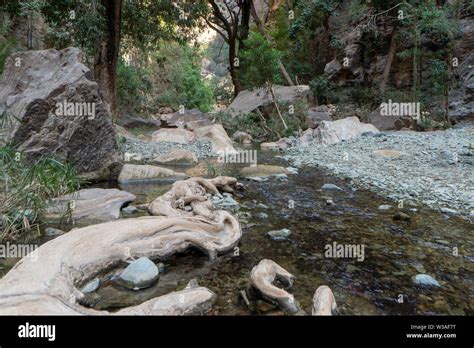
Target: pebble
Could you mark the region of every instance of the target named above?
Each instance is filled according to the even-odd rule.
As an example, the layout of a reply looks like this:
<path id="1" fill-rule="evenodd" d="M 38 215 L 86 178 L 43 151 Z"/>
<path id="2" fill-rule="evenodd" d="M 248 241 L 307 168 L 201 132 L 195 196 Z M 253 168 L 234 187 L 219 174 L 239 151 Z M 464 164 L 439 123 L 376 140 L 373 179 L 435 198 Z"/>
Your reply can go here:
<path id="1" fill-rule="evenodd" d="M 383 211 L 387 211 L 391 209 L 393 207 L 390 205 L 380 205 L 378 208 L 378 210 Z"/>
<path id="2" fill-rule="evenodd" d="M 445 214 L 450 215 L 458 215 L 458 211 L 456 211 L 456 210 L 444 207 L 440 208 L 440 211 Z"/>
<path id="3" fill-rule="evenodd" d="M 132 214 L 137 212 L 138 210 L 135 206 L 131 205 L 128 206 L 123 208 L 122 207 L 122 212 L 126 214 Z"/>
<path id="4" fill-rule="evenodd" d="M 430 286 L 440 287 L 440 286 L 439 282 L 432 277 L 426 274 L 417 274 L 414 278 L 414 283 L 419 285 L 423 285 Z"/>
<path id="5" fill-rule="evenodd" d="M 291 234 L 291 232 L 290 230 L 285 228 L 285 229 L 269 231 L 267 234 L 272 240 L 277 241 L 282 241 L 288 239 L 288 238 Z"/>
<path id="6" fill-rule="evenodd" d="M 152 285 L 158 280 L 159 276 L 159 272 L 158 268 L 151 260 L 146 257 L 142 257 L 130 263 L 124 271 L 119 275 L 118 283 L 130 289 L 137 290 L 148 287 Z"/>
<path id="7" fill-rule="evenodd" d="M 52 228 L 50 227 L 46 227 L 44 231 L 44 235 L 49 237 L 58 236 L 59 236 L 65 233 L 65 232 L 59 229 Z"/>
<path id="8" fill-rule="evenodd" d="M 393 217 L 394 220 L 409 221 L 411 220 L 411 218 L 408 214 L 401 212 L 397 212 Z"/>
<path id="9" fill-rule="evenodd" d="M 81 292 L 86 293 L 91 293 L 97 290 L 100 284 L 100 280 L 97 278 L 96 278 L 84 286 L 81 290 Z"/>
<path id="10" fill-rule="evenodd" d="M 325 184 L 320 188 L 323 190 L 337 190 L 341 191 L 343 190 L 339 187 L 333 184 L 332 184 L 328 183 L 330 184 Z"/>

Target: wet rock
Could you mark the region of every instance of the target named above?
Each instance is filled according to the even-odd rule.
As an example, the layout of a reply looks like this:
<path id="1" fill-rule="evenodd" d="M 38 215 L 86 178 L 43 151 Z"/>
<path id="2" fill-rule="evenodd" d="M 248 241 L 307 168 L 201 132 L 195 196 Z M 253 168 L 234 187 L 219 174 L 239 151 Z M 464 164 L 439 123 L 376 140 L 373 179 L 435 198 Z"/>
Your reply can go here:
<path id="1" fill-rule="evenodd" d="M 276 241 L 280 241 L 287 240 L 291 234 L 291 232 L 290 230 L 285 228 L 285 229 L 278 230 L 274 230 L 267 232 L 267 234 L 272 240 Z"/>
<path id="2" fill-rule="evenodd" d="M 393 207 L 390 205 L 380 205 L 378 208 L 379 211 L 387 211 L 391 209 Z"/>
<path id="3" fill-rule="evenodd" d="M 401 212 L 397 212 L 393 217 L 394 220 L 409 221 L 411 220 L 411 218 L 408 214 Z"/>
<path id="4" fill-rule="evenodd" d="M 158 263 L 157 266 L 158 270 L 160 274 L 163 273 L 164 273 L 165 269 L 165 265 L 162 263 Z"/>
<path id="5" fill-rule="evenodd" d="M 333 184 L 329 183 L 330 184 L 325 184 L 320 188 L 323 190 L 328 191 L 332 191 L 336 190 L 341 191 L 343 190 L 339 187 Z"/>
<path id="6" fill-rule="evenodd" d="M 120 275 L 117 283 L 125 287 L 130 289 L 137 290 L 149 287 L 153 285 L 157 281 L 159 277 L 159 272 L 158 268 L 152 261 L 145 257 L 142 257 L 130 263 L 127 267 Z"/>
<path id="7" fill-rule="evenodd" d="M 47 227 L 46 229 L 45 227 L 44 235 L 50 237 L 54 237 L 59 236 L 65 233 L 65 232 L 59 229 L 56 229 L 51 227 Z"/>
<path id="8" fill-rule="evenodd" d="M 450 208 L 443 207 L 439 209 L 441 210 L 440 211 L 445 214 L 454 216 L 459 214 L 458 211 L 455 210 Z"/>
<path id="9" fill-rule="evenodd" d="M 98 288 L 100 284 L 100 279 L 98 278 L 96 278 L 84 286 L 81 290 L 82 293 L 90 293 L 95 292 Z"/>
<path id="10" fill-rule="evenodd" d="M 415 284 L 422 285 L 431 286 L 440 287 L 440 286 L 439 282 L 432 277 L 426 274 L 417 274 L 414 278 L 414 280 L 413 280 Z"/>
<path id="11" fill-rule="evenodd" d="M 122 208 L 122 213 L 129 214 L 133 214 L 139 211 L 135 206 L 131 205 L 128 206 L 124 208 Z"/>

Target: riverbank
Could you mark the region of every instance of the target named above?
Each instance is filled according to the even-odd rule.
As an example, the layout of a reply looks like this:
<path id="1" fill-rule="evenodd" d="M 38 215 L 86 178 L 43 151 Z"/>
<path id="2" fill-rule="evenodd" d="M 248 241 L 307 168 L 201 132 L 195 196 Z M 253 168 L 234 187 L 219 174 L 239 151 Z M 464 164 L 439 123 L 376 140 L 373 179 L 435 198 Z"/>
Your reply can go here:
<path id="1" fill-rule="evenodd" d="M 449 215 L 459 215 L 474 220 L 474 149 L 468 147 L 474 142 L 474 125 L 442 131 L 420 133 L 408 131 L 388 132 L 377 134 L 370 134 L 351 140 L 328 146 L 317 145 L 289 149 L 284 157 L 297 167 L 303 165 L 322 167 L 339 176 L 349 178 L 356 187 L 370 189 L 404 206 L 415 207 L 423 204 Z"/>

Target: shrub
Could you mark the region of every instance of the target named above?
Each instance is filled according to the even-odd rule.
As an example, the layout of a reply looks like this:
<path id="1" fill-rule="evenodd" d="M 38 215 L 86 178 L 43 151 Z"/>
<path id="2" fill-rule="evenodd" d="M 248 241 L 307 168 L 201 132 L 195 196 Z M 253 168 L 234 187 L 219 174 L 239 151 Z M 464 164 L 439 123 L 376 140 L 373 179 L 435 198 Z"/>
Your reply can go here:
<path id="1" fill-rule="evenodd" d="M 52 198 L 78 190 L 83 182 L 77 175 L 75 169 L 69 164 L 64 164 L 52 158 L 44 158 L 30 165 L 23 154 L 6 145 L 0 148 L 0 186 L 2 191 L 0 195 L 0 211 L 2 228 L 0 235 L 0 240 L 14 240 L 26 237 L 32 232 L 39 231 L 39 224 L 46 208 Z"/>

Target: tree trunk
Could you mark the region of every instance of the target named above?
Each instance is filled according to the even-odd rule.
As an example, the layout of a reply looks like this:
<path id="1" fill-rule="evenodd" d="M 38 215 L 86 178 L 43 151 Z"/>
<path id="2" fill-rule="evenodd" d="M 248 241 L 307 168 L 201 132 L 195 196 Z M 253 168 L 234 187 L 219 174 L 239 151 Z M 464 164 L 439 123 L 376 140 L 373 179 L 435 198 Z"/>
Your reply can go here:
<path id="1" fill-rule="evenodd" d="M 389 76 L 393 59 L 395 55 L 397 48 L 397 42 L 396 38 L 397 34 L 397 29 L 398 25 L 396 21 L 393 25 L 393 29 L 392 29 L 390 46 L 389 51 L 384 69 L 380 86 L 380 91 L 384 93 Z"/>
<path id="2" fill-rule="evenodd" d="M 101 0 L 103 6 L 105 10 L 104 16 L 106 21 L 106 31 L 101 39 L 99 43 L 99 49 L 95 59 L 94 70 L 94 76 L 96 81 L 101 89 L 105 102 L 114 117 L 116 106 L 116 71 L 119 54 L 120 44 L 121 10 L 121 0 Z"/>
<path id="3" fill-rule="evenodd" d="M 250 23 L 251 4 L 251 0 L 243 0 L 242 7 L 242 13 L 240 29 L 239 38 L 239 51 L 245 49 L 245 40 L 247 40 L 248 39 Z"/>
<path id="4" fill-rule="evenodd" d="M 231 37 L 230 37 L 228 42 L 229 48 L 229 70 L 234 88 L 234 97 L 236 97 L 242 89 L 241 84 L 238 78 L 237 74 L 237 70 L 235 65 L 236 51 L 236 42 L 235 38 Z"/>

